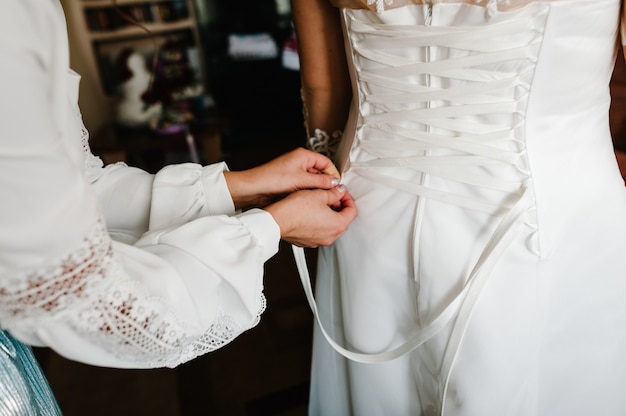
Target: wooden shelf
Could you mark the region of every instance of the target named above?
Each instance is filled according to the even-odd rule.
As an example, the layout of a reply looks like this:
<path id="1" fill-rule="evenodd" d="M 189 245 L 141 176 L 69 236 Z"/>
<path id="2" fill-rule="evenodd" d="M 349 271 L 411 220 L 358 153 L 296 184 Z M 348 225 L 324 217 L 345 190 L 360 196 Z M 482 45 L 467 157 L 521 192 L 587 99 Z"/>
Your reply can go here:
<path id="1" fill-rule="evenodd" d="M 95 38 L 107 38 L 127 35 L 127 33 L 141 35 L 144 31 L 128 20 L 133 20 L 137 24 L 142 25 L 151 30 L 157 30 L 161 32 L 169 30 L 176 30 L 182 27 L 195 28 L 196 22 L 192 3 L 188 0 L 154 0 L 130 1 L 116 6 L 99 1 L 93 5 L 82 3 L 82 12 L 87 29 L 87 34 Z"/>
<path id="2" fill-rule="evenodd" d="M 95 41 L 112 41 L 141 36 L 149 36 L 145 30 L 135 26 L 127 27 L 105 31 L 93 31 L 90 35 L 91 39 Z M 148 23 L 143 26 L 150 32 L 155 35 L 160 35 L 180 31 L 186 29 L 193 29 L 195 22 L 189 18 L 187 19 L 170 23 Z"/>
<path id="3" fill-rule="evenodd" d="M 83 7 L 112 7 L 112 0 L 81 0 Z M 117 3 L 118 6 L 132 5 L 136 4 L 151 3 L 170 2 L 173 0 L 118 0 Z"/>

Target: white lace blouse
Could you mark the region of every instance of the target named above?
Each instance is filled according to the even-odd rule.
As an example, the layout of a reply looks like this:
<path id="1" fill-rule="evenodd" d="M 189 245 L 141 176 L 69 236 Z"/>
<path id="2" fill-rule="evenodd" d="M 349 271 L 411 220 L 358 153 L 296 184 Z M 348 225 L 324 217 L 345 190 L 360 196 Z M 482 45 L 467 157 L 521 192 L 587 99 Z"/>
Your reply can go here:
<path id="1" fill-rule="evenodd" d="M 105 166 L 90 152 L 77 104 L 79 76 L 69 71 L 68 46 L 64 15 L 58 0 L 21 0 L 2 2 L 0 9 L 0 206 L 0 325 L 27 343 L 50 347 L 69 358 L 101 366 L 144 368 L 176 365 L 222 346 L 257 323 L 266 303 L 263 296 L 263 263 L 278 251 L 279 228 L 269 213 L 259 209 L 237 214 L 223 177 L 224 163 L 203 167 L 193 164 L 170 166 L 153 175 L 121 164 Z"/>

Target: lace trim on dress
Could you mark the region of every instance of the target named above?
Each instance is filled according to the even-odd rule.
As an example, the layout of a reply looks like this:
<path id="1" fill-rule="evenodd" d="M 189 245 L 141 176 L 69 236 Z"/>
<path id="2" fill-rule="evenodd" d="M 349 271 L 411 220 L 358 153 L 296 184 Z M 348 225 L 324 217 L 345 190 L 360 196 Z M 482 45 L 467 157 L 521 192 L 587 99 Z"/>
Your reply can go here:
<path id="1" fill-rule="evenodd" d="M 333 5 L 340 8 L 367 9 L 380 13 L 384 11 L 409 5 L 421 5 L 432 6 L 439 3 L 464 3 L 477 5 L 485 7 L 489 15 L 493 16 L 499 11 L 511 10 L 520 8 L 532 2 L 534 0 L 330 0 Z M 547 2 L 560 0 L 542 0 Z"/>
<path id="2" fill-rule="evenodd" d="M 331 135 L 324 131 L 319 129 L 315 129 L 314 136 L 310 137 L 307 142 L 307 147 L 311 150 L 324 155 L 332 159 L 336 153 L 338 146 L 342 136 L 342 132 L 339 130 L 334 131 Z"/>

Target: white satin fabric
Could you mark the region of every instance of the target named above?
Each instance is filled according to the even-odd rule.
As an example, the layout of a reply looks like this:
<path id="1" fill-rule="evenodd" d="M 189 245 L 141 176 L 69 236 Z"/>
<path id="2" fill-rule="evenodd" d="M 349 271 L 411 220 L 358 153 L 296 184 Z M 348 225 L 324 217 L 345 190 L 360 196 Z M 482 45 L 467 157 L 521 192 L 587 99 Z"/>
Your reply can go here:
<path id="1" fill-rule="evenodd" d="M 0 50 L 3 60 L 0 69 L 0 245 L 0 324 L 24 342 L 49 347 L 69 358 L 96 365 L 132 368 L 174 366 L 224 345 L 257 323 L 265 307 L 263 292 L 263 263 L 277 252 L 280 237 L 279 228 L 269 213 L 259 210 L 236 213 L 222 172 L 227 168 L 223 163 L 203 167 L 194 163 L 171 166 L 154 175 L 120 164 L 105 166 L 90 153 L 77 105 L 79 76 L 69 70 L 68 42 L 63 13 L 58 0 L 0 1 Z"/>
<path id="2" fill-rule="evenodd" d="M 316 293 L 320 320 L 347 359 L 332 349 L 317 327 L 315 336 L 310 410 L 312 415 L 413 415 L 520 416 L 623 415 L 626 408 L 626 359 L 626 193 L 615 159 L 608 126 L 609 88 L 619 24 L 620 0 L 567 0 L 550 2 L 531 2 L 519 8 L 494 12 L 480 4 L 441 2 L 393 8 L 382 12 L 342 9 L 348 54 L 355 92 L 355 103 L 343 141 L 348 146 L 343 181 L 355 197 L 360 215 L 334 246 L 320 251 Z"/>

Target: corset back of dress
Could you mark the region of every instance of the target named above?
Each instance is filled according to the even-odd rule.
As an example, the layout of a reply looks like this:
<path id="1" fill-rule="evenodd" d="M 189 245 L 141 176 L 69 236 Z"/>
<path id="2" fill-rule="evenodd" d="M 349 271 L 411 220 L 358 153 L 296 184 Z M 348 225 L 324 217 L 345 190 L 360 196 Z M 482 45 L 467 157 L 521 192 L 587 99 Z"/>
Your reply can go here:
<path id="1" fill-rule="evenodd" d="M 419 396 L 437 398 L 431 403 L 422 403 L 423 409 L 438 413 L 445 402 L 449 379 L 476 305 L 500 260 L 509 251 L 524 250 L 523 256 L 543 260 L 552 256 L 554 243 L 566 237 L 558 227 L 580 219 L 608 193 L 614 195 L 621 177 L 614 165 L 607 116 L 609 102 L 608 87 L 613 62 L 619 15 L 619 0 L 523 2 L 508 10 L 499 10 L 499 2 L 428 2 L 396 8 L 342 9 L 348 57 L 354 89 L 354 104 L 339 152 L 339 163 L 344 167 L 347 184 L 355 177 L 417 197 L 415 218 L 428 218 L 414 224 L 415 280 L 423 295 L 416 295 L 421 332 L 438 333 L 426 341 L 439 344 L 430 352 L 432 380 L 424 382 Z M 601 166 L 593 175 L 604 185 L 584 191 L 594 195 L 595 201 L 579 203 L 577 187 L 586 186 L 575 166 L 589 160 Z M 467 241 L 455 242 L 456 235 L 435 226 L 445 214 L 446 230 L 463 229 Z M 454 247 L 456 251 L 423 248 L 422 240 L 440 247 Z M 559 149 L 574 142 L 579 150 L 559 154 Z M 429 270 L 429 261 L 438 268 L 426 279 L 420 275 Z M 551 220 L 556 215 L 572 216 L 571 221 Z M 574 186 L 562 185 L 568 176 L 578 182 Z M 359 340 L 348 337 L 351 344 L 359 346 Z M 408 343 L 420 336 L 407 335 Z M 373 6 L 387 3 L 368 1 Z M 576 203 L 577 210 L 567 209 Z"/>

